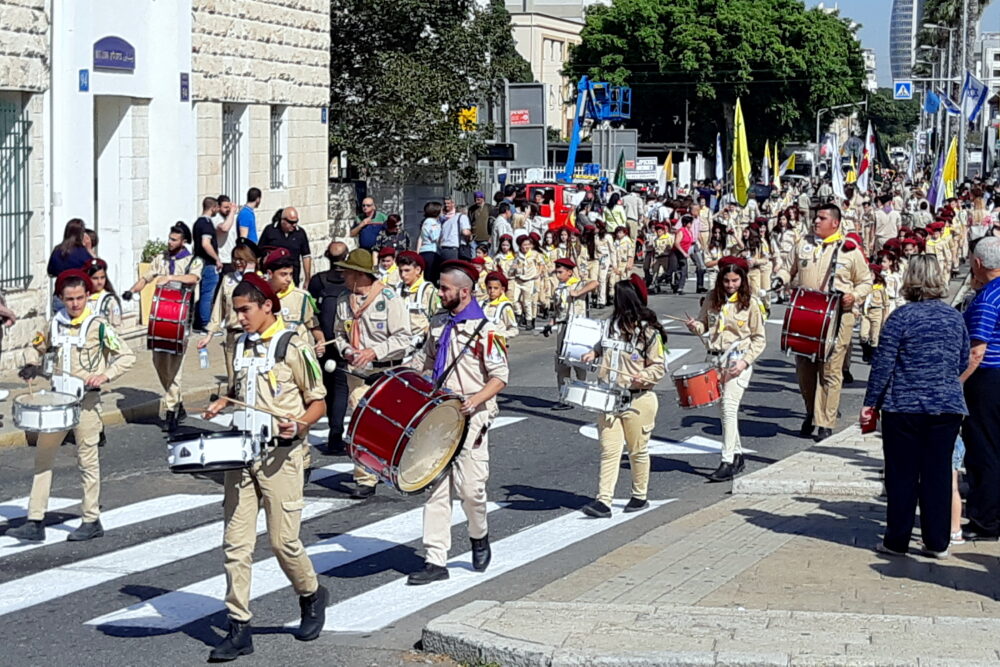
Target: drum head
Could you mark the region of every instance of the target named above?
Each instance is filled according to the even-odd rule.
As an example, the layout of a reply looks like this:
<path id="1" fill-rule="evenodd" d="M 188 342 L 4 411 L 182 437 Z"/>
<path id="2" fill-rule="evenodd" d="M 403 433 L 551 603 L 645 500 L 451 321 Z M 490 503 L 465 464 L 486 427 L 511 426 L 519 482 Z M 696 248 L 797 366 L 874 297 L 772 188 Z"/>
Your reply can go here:
<path id="1" fill-rule="evenodd" d="M 678 379 L 684 379 L 700 375 L 708 371 L 712 368 L 711 364 L 705 362 L 701 363 L 691 364 L 686 364 L 680 367 L 671 374 L 671 378 Z"/>
<path id="2" fill-rule="evenodd" d="M 462 401 L 456 398 L 449 399 L 430 409 L 421 420 L 406 445 L 398 464 L 398 489 L 405 493 L 419 492 L 434 482 L 453 460 L 462 442 L 467 425 L 465 416 L 460 413 Z"/>
<path id="3" fill-rule="evenodd" d="M 43 408 L 48 407 L 62 407 L 71 406 L 79 401 L 74 395 L 42 390 L 32 394 L 24 394 L 15 398 L 14 402 L 22 406 L 29 407 Z"/>

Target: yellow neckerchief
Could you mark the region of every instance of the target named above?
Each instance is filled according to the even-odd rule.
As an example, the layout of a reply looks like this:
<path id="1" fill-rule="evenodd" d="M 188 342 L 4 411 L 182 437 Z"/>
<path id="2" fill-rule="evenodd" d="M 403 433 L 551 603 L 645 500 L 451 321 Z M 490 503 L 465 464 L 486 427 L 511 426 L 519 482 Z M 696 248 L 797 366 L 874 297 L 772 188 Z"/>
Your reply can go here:
<path id="1" fill-rule="evenodd" d="M 844 238 L 841 232 L 838 231 L 834 234 L 822 240 L 822 244 L 826 245 L 831 244 Z"/>
<path id="2" fill-rule="evenodd" d="M 422 275 L 414 281 L 414 283 L 406 288 L 409 294 L 416 294 L 419 290 L 421 286 L 425 281 Z"/>
<path id="3" fill-rule="evenodd" d="M 515 259 L 515 255 L 512 251 L 508 251 L 508 252 L 498 257 L 501 259 L 510 260 Z"/>
<path id="4" fill-rule="evenodd" d="M 665 233 L 657 237 L 657 240 L 672 239 L 673 235 L 669 232 L 665 232 Z"/>
<path id="5" fill-rule="evenodd" d="M 100 299 L 106 292 L 105 290 L 101 290 L 100 292 L 94 293 L 89 296 L 88 301 L 98 302 Z"/>
<path id="6" fill-rule="evenodd" d="M 885 285 L 881 284 L 874 284 L 872 288 L 873 290 L 877 290 L 884 289 L 885 287 Z"/>
<path id="7" fill-rule="evenodd" d="M 738 291 L 728 298 L 726 302 L 720 309 L 720 314 L 718 332 L 721 333 L 725 330 L 725 317 L 728 313 L 730 304 L 734 304 L 737 303 L 739 296 Z"/>
<path id="8" fill-rule="evenodd" d="M 488 305 L 491 306 L 499 306 L 504 303 L 510 303 L 510 299 L 505 294 L 501 294 L 501 296 L 496 299 L 489 302 Z"/>
<path id="9" fill-rule="evenodd" d="M 286 289 L 281 292 L 277 293 L 279 300 L 286 298 L 292 291 L 296 289 L 294 282 L 293 280 Z"/>
<path id="10" fill-rule="evenodd" d="M 952 234 L 952 229 L 949 227 L 945 227 L 941 232 L 941 238 L 946 239 L 950 238 Z"/>
<path id="11" fill-rule="evenodd" d="M 525 254 L 523 256 L 526 261 L 531 259 L 535 252 L 533 249 L 529 249 L 527 253 L 523 253 Z"/>
<path id="12" fill-rule="evenodd" d="M 261 340 L 266 341 L 271 339 L 278 333 L 286 328 L 285 322 L 280 314 L 276 316 L 276 321 L 260 334 Z"/>
<path id="13" fill-rule="evenodd" d="M 70 319 L 69 326 L 80 326 L 86 319 L 93 314 L 91 310 L 88 305 L 84 310 L 78 317 Z"/>

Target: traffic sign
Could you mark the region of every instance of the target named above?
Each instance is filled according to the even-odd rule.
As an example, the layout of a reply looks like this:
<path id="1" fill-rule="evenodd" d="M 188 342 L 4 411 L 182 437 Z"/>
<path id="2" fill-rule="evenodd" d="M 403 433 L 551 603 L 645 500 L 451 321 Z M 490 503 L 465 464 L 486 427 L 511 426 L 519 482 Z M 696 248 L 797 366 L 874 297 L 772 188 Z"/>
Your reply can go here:
<path id="1" fill-rule="evenodd" d="M 894 81 L 894 100 L 912 100 L 913 96 L 913 92 L 912 81 Z"/>

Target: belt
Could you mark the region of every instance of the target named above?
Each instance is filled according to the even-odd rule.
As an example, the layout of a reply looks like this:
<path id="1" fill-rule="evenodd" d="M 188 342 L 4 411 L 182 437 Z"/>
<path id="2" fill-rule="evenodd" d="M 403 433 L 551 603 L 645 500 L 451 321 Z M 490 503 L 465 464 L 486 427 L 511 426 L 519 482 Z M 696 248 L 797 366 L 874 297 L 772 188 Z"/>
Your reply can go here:
<path id="1" fill-rule="evenodd" d="M 302 442 L 302 438 L 293 439 L 289 439 L 276 437 L 271 439 L 268 443 L 272 448 L 288 448 L 296 446 Z"/>
<path id="2" fill-rule="evenodd" d="M 386 368 L 392 368 L 398 366 L 402 364 L 402 360 L 395 360 L 393 361 L 377 362 L 372 362 L 372 367 L 375 368 L 385 369 Z"/>
<path id="3" fill-rule="evenodd" d="M 639 395 L 650 391 L 650 389 L 633 389 L 629 388 L 628 391 L 631 398 L 633 398 Z"/>
<path id="4" fill-rule="evenodd" d="M 707 350 L 707 354 L 709 355 L 716 356 L 720 356 L 724 354 L 724 351 L 716 350 Z"/>

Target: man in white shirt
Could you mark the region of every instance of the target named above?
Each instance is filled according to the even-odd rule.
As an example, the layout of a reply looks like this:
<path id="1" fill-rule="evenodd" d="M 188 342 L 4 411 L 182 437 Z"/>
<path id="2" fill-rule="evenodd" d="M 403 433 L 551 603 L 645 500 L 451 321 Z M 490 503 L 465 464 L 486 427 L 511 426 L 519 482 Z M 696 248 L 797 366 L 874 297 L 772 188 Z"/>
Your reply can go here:
<path id="1" fill-rule="evenodd" d="M 444 209 L 442 213 L 441 232 L 438 253 L 441 261 L 445 261 L 459 258 L 459 252 L 462 245 L 467 246 L 471 249 L 471 226 L 468 216 L 458 211 L 453 200 L 449 195 L 443 199 Z"/>
<path id="2" fill-rule="evenodd" d="M 232 253 L 238 239 L 238 233 L 234 230 L 236 214 L 236 208 L 227 195 L 219 195 L 217 199 L 218 205 L 218 213 L 222 220 L 216 224 L 216 232 L 218 244 L 218 256 L 223 265 L 223 274 L 229 273 L 234 270 L 232 262 Z"/>

